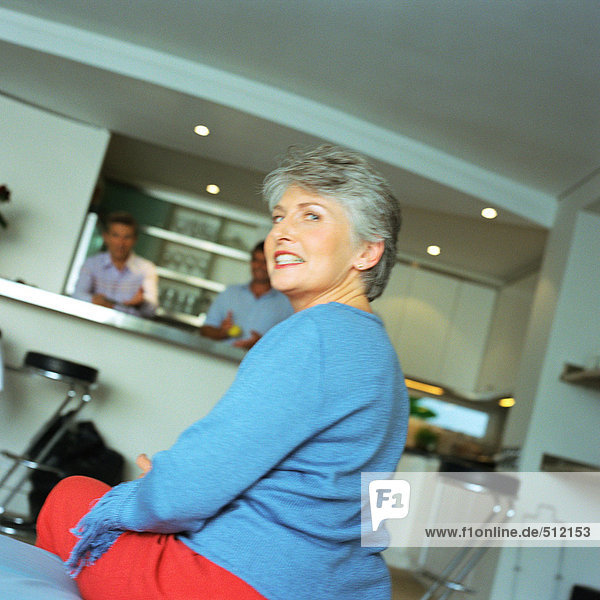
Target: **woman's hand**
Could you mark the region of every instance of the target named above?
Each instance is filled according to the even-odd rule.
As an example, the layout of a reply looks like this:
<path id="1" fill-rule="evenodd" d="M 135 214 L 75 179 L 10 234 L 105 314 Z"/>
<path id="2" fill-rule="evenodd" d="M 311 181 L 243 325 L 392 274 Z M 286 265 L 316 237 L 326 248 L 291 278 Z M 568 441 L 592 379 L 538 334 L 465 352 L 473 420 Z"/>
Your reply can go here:
<path id="1" fill-rule="evenodd" d="M 145 453 L 139 455 L 136 459 L 136 465 L 143 471 L 139 477 L 142 477 L 150 471 L 152 467 L 152 462 Z"/>

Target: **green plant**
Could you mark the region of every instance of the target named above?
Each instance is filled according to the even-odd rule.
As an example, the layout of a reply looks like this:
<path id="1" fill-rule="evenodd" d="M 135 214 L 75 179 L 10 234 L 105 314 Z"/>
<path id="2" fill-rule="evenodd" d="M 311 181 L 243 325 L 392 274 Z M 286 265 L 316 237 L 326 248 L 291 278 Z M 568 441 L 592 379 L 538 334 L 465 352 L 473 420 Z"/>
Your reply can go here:
<path id="1" fill-rule="evenodd" d="M 416 447 L 430 452 L 435 450 L 439 437 L 437 433 L 431 430 L 426 426 L 424 426 L 417 431 L 415 437 L 415 443 Z"/>
<path id="2" fill-rule="evenodd" d="M 425 407 L 418 405 L 422 398 L 420 398 L 409 396 L 410 404 L 410 416 L 422 419 L 428 419 L 436 416 L 435 412 Z"/>
<path id="3" fill-rule="evenodd" d="M 10 191 L 6 185 L 0 185 L 0 202 L 8 202 L 10 199 Z M 0 212 L 0 226 L 6 229 L 8 223 Z"/>

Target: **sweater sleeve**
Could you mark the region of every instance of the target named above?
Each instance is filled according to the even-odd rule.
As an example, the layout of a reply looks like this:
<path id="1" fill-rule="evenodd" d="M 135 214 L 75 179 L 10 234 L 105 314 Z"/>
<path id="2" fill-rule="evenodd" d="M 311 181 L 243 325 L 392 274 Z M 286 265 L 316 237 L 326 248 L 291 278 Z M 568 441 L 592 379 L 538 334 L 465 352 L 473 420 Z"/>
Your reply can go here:
<path id="1" fill-rule="evenodd" d="M 122 530 L 147 531 L 170 533 L 199 530 L 206 519 L 213 517 L 246 489 L 274 468 L 292 451 L 314 435 L 318 429 L 318 415 L 322 400 L 318 372 L 319 335 L 310 319 L 289 319 L 269 332 L 246 357 L 232 386 L 209 414 L 183 432 L 173 447 L 154 456 L 151 471 L 124 494 L 114 497 L 119 506 L 110 511 L 111 527 Z"/>
<path id="2" fill-rule="evenodd" d="M 176 532 L 198 529 L 204 519 L 212 517 L 273 468 L 293 450 L 315 434 L 321 396 L 315 368 L 318 363 L 318 333 L 308 319 L 300 319 L 291 327 L 284 327 L 263 338 L 245 359 L 233 384 L 221 400 L 209 414 L 186 430 L 170 450 L 158 453 L 153 459 L 153 468 L 141 481 L 131 502 L 122 509 L 123 528 L 168 532 Z"/>

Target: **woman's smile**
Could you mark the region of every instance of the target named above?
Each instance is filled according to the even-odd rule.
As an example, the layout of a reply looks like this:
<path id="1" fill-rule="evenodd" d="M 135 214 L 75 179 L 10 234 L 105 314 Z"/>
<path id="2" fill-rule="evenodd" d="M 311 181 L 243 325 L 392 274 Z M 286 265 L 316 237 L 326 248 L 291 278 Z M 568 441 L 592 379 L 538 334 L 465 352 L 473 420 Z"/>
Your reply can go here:
<path id="1" fill-rule="evenodd" d="M 274 254 L 275 269 L 282 268 L 292 265 L 296 265 L 301 264 L 305 262 L 302 258 L 295 254 L 283 251 L 279 251 Z"/>

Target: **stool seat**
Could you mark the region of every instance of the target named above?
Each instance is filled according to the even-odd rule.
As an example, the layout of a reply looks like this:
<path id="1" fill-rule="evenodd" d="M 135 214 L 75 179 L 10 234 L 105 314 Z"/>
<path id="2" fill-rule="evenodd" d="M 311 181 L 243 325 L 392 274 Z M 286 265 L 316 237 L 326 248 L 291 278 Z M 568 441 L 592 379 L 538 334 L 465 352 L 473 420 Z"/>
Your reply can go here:
<path id="1" fill-rule="evenodd" d="M 449 479 L 473 492 L 484 492 L 488 491 L 496 493 L 509 498 L 516 496 L 520 486 L 520 480 L 515 477 L 502 473 L 487 471 L 482 471 L 478 472 L 472 471 L 439 472 L 439 476 Z"/>
<path id="2" fill-rule="evenodd" d="M 24 365 L 29 368 L 35 370 L 39 374 L 52 379 L 76 380 L 89 384 L 96 382 L 98 374 L 98 370 L 88 366 L 37 352 L 27 352 L 24 361 Z"/>

